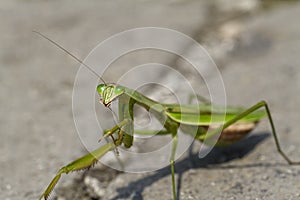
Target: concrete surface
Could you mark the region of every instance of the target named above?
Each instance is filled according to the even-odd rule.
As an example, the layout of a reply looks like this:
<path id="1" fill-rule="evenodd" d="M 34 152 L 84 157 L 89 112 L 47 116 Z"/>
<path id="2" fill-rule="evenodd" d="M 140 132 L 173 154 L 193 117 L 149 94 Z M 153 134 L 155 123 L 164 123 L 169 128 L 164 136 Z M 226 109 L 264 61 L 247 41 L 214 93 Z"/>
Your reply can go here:
<path id="1" fill-rule="evenodd" d="M 300 137 L 298 133 L 299 108 L 300 76 L 299 66 L 300 30 L 296 19 L 300 10 L 299 3 L 279 7 L 234 21 L 238 28 L 237 34 L 227 40 L 217 35 L 223 32 L 218 26 L 207 32 L 211 37 L 198 36 L 212 17 L 210 13 L 213 7 L 205 1 L 174 1 L 162 3 L 155 1 L 129 2 L 119 1 L 115 2 L 49 1 L 15 1 L 1 1 L 0 10 L 1 33 L 0 40 L 0 92 L 1 111 L 0 124 L 1 128 L 0 153 L 0 199 L 37 199 L 59 167 L 84 154 L 85 150 L 78 137 L 73 123 L 71 103 L 73 82 L 79 65 L 70 58 L 33 34 L 31 30 L 38 30 L 50 36 L 78 55 L 85 56 L 97 44 L 111 35 L 131 28 L 143 26 L 158 26 L 172 28 L 194 37 L 204 42 L 221 67 L 229 104 L 249 106 L 262 99 L 269 102 L 283 148 L 291 157 L 300 160 L 299 156 Z M 193 154 L 189 157 L 183 157 L 176 166 L 180 199 L 300 199 L 300 167 L 287 165 L 276 152 L 267 120 L 264 120 L 250 137 L 228 149 L 216 149 L 206 158 L 199 160 L 196 155 L 199 145 L 195 144 Z M 91 180 L 85 177 L 95 177 L 104 182 L 102 194 L 103 199 L 171 199 L 171 182 L 169 168 L 156 172 L 141 174 L 118 173 L 105 168 L 92 170 L 85 175 L 74 173 L 64 177 L 57 189 L 60 199 L 91 199 L 91 192 L 84 190 Z M 221 53 L 215 51 L 218 44 L 225 48 Z M 227 48 L 228 41 L 233 47 Z"/>

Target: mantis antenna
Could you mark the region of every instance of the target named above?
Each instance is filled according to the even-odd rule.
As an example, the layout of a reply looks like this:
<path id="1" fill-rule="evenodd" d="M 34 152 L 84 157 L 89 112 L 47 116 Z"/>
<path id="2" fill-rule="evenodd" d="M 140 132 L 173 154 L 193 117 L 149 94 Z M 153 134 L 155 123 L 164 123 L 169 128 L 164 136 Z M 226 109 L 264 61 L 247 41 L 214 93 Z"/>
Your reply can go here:
<path id="1" fill-rule="evenodd" d="M 35 33 L 47 40 L 63 51 L 66 53 L 74 59 L 80 63 L 84 66 L 95 75 L 105 84 L 106 84 L 106 83 L 103 78 L 96 73 L 93 69 L 78 58 L 70 52 L 56 42 L 51 39 L 43 34 L 37 31 L 32 31 Z"/>

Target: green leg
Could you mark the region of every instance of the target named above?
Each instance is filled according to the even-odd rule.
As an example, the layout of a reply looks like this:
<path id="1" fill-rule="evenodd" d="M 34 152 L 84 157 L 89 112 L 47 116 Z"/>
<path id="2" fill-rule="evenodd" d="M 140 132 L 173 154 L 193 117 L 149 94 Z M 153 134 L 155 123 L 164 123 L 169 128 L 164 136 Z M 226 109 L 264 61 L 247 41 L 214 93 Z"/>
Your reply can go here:
<path id="1" fill-rule="evenodd" d="M 123 131 L 121 131 L 121 127 L 129 123 L 130 121 L 129 119 L 125 119 L 119 123 L 111 129 L 109 130 L 104 130 L 104 134 L 103 135 L 99 140 L 98 142 L 99 142 L 104 138 L 108 144 L 108 142 L 109 142 L 107 138 L 109 136 L 111 136 L 114 143 L 116 147 L 122 144 L 123 136 Z M 123 171 L 124 167 L 123 163 L 118 156 L 119 154 L 119 152 L 117 148 L 114 149 L 114 154 L 116 159 L 120 166 Z M 119 131 L 118 137 L 116 139 L 111 135 L 117 131 Z"/>
<path id="2" fill-rule="evenodd" d="M 260 101 L 260 102 L 251 107 L 238 115 L 234 118 L 225 123 L 224 125 L 218 128 L 207 133 L 206 138 L 206 140 L 213 137 L 221 131 L 226 128 L 235 123 L 239 120 L 243 118 L 253 112 L 263 107 L 265 108 L 271 127 L 273 136 L 274 138 L 277 149 L 281 156 L 291 165 L 299 165 L 300 163 L 300 162 L 297 162 L 293 161 L 282 151 L 277 135 L 273 121 L 268 105 L 265 101 Z"/>
<path id="3" fill-rule="evenodd" d="M 175 197 L 177 196 L 176 193 L 175 176 L 175 157 L 176 149 L 178 141 L 178 137 L 176 133 L 173 137 L 172 151 L 171 154 L 170 162 L 172 178 L 172 186 L 173 198 L 174 200 L 178 199 Z M 146 135 L 165 135 L 170 133 L 170 131 L 166 130 L 159 130 L 161 131 L 155 130 L 135 130 L 136 135 L 137 134 Z"/>
<path id="4" fill-rule="evenodd" d="M 104 138 L 108 138 L 106 137 L 110 136 L 118 130 L 120 130 L 121 127 L 129 123 L 130 121 L 129 119 L 125 119 L 123 120 L 115 126 L 109 130 L 104 130 L 104 135 L 100 138 L 98 142 L 99 142 Z M 115 142 L 116 142 L 114 139 L 112 140 Z"/>
<path id="5" fill-rule="evenodd" d="M 178 137 L 177 134 L 174 134 L 173 136 L 173 140 L 171 156 L 170 161 L 171 170 L 172 178 L 172 185 L 173 199 L 175 200 L 177 199 L 175 179 L 175 155 L 178 141 Z M 155 130 L 135 130 L 136 135 L 137 134 L 146 135 L 154 135 L 152 134 L 159 135 L 165 135 L 170 133 L 170 131 L 166 130 L 159 130 L 161 131 Z"/>
<path id="6" fill-rule="evenodd" d="M 176 192 L 175 177 L 175 155 L 178 141 L 178 137 L 177 134 L 174 134 L 173 136 L 173 140 L 171 156 L 170 161 L 171 170 L 172 178 L 172 183 L 173 199 L 176 200 L 177 198 Z"/>
<path id="7" fill-rule="evenodd" d="M 136 101 L 130 97 L 126 95 L 121 95 L 118 100 L 119 100 L 118 106 L 119 116 L 119 121 L 127 120 L 127 123 L 122 126 L 120 130 L 120 134 L 122 137 L 122 142 L 126 148 L 130 148 L 132 146 L 134 138 L 133 136 L 134 130 L 134 122 L 133 124 L 134 119 L 133 108 Z"/>
<path id="8" fill-rule="evenodd" d="M 100 158 L 115 147 L 115 145 L 111 143 L 108 143 L 103 146 L 97 149 L 90 153 L 89 153 L 82 157 L 76 160 L 61 168 L 51 182 L 45 191 L 41 196 L 39 199 L 41 200 L 43 199 L 47 200 L 48 199 L 50 194 L 59 180 L 61 176 L 63 173 L 67 174 L 70 172 L 77 171 L 89 168 L 93 166 Z"/>
<path id="9" fill-rule="evenodd" d="M 178 137 L 177 134 L 173 134 L 173 138 L 172 149 L 171 153 L 170 162 L 172 178 L 172 185 L 173 199 L 176 200 L 177 198 L 176 192 L 175 175 L 175 155 L 178 141 Z M 166 130 L 159 130 L 161 131 L 155 130 L 135 130 L 136 135 L 137 134 L 146 135 L 154 135 L 152 134 L 159 135 L 165 135 L 170 133 L 170 131 Z"/>
<path id="10" fill-rule="evenodd" d="M 134 130 L 135 135 L 136 134 L 143 135 L 166 135 L 171 133 L 167 130 Z"/>
<path id="11" fill-rule="evenodd" d="M 172 186 L 173 198 L 174 200 L 178 199 L 175 197 L 177 196 L 176 193 L 175 176 L 175 155 L 178 141 L 178 137 L 177 134 L 173 134 L 173 138 L 172 149 L 171 153 L 170 162 L 172 178 Z M 136 135 L 137 134 L 146 135 L 165 135 L 170 133 L 170 131 L 166 130 L 135 130 Z"/>

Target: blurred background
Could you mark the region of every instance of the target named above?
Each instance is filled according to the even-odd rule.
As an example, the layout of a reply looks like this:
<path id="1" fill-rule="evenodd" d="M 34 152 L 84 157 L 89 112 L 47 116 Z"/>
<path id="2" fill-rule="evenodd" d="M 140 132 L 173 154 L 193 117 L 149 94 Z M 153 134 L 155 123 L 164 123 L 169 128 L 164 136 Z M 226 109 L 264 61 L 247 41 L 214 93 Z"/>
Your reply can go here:
<path id="1" fill-rule="evenodd" d="M 224 83 L 228 104 L 248 107 L 263 99 L 269 103 L 283 148 L 292 158 L 300 160 L 299 112 L 300 96 L 300 28 L 298 20 L 300 11 L 300 3 L 295 0 L 220 0 L 206 1 L 202 0 L 138 1 L 42 1 L 1 0 L 0 5 L 0 21 L 1 25 L 0 44 L 0 99 L 1 105 L 0 128 L 0 199 L 6 200 L 29 199 L 37 199 L 59 168 L 87 152 L 75 129 L 72 113 L 72 91 L 75 78 L 79 65 L 73 59 L 33 33 L 32 30 L 37 30 L 49 36 L 83 59 L 98 44 L 113 35 L 126 30 L 139 27 L 162 27 L 177 30 L 191 37 L 204 46 L 220 70 Z M 200 144 L 195 144 L 189 156 L 183 156 L 176 164 L 179 199 L 300 199 L 300 167 L 287 165 L 283 159 L 277 154 L 270 130 L 268 121 L 264 119 L 248 138 L 228 149 L 217 148 L 206 158 L 199 160 L 197 156 Z M 63 177 L 55 192 L 54 199 L 171 199 L 171 180 L 169 168 L 149 173 L 121 173 L 99 164 L 96 168 L 84 173 L 73 173 Z M 113 82 L 123 73 L 121 69 L 153 61 L 174 67 L 193 81 L 193 74 L 182 60 L 176 56 L 170 54 L 147 51 L 138 51 L 113 63 L 114 67 L 105 73 L 104 78 Z M 160 89 L 146 88 L 144 93 L 160 101 L 166 101 Z M 184 89 L 175 78 L 162 73 L 157 78 L 173 84 L 180 91 Z M 201 85 L 198 92 L 207 96 L 206 85 Z M 209 73 L 209 81 L 213 83 L 216 78 L 214 73 Z M 190 47 L 186 46 L 183 52 L 191 51 Z"/>

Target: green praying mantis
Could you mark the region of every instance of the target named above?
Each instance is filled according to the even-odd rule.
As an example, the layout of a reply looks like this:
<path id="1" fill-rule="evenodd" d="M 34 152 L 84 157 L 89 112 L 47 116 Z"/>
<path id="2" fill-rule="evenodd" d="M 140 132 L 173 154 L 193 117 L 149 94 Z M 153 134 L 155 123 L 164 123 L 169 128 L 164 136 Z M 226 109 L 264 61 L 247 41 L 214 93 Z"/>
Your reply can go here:
<path id="1" fill-rule="evenodd" d="M 111 150 L 116 150 L 118 146 L 123 146 L 129 149 L 133 144 L 134 138 L 134 134 L 146 134 L 153 133 L 157 135 L 164 135 L 169 134 L 172 138 L 172 147 L 170 161 L 173 199 L 176 200 L 175 171 L 174 167 L 175 163 L 175 154 L 178 141 L 178 132 L 179 128 L 199 141 L 209 145 L 217 145 L 226 146 L 237 142 L 246 136 L 262 118 L 268 117 L 277 150 L 282 157 L 291 165 L 299 165 L 300 163 L 292 161 L 281 149 L 269 107 L 265 101 L 261 101 L 249 108 L 235 107 L 225 107 L 212 105 L 207 102 L 203 104 L 195 105 L 190 104 L 186 105 L 170 104 L 161 103 L 153 100 L 136 91 L 123 86 L 111 83 L 106 83 L 94 70 L 57 43 L 41 33 L 34 31 L 37 34 L 46 39 L 78 61 L 98 77 L 104 83 L 98 84 L 97 91 L 101 97 L 101 101 L 104 106 L 109 107 L 114 100 L 118 100 L 118 123 L 109 130 L 104 131 L 103 138 L 111 137 L 112 141 L 66 165 L 59 170 L 39 199 L 43 199 L 47 200 L 50 194 L 58 182 L 62 174 L 67 174 L 70 172 L 88 169 L 97 163 L 99 159 Z M 134 107 L 136 104 L 144 108 L 155 116 L 165 129 L 159 131 L 151 130 L 135 130 L 134 125 Z"/>

